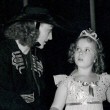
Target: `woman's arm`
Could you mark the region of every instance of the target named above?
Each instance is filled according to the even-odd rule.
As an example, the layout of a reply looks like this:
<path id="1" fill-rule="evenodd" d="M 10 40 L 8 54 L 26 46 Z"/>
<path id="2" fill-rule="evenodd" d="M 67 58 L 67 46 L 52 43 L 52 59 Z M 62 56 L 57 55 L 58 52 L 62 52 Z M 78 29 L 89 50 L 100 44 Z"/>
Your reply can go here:
<path id="1" fill-rule="evenodd" d="M 22 97 L 13 90 L 13 80 L 11 79 L 11 75 L 12 75 L 10 71 L 11 71 L 11 67 L 9 65 L 10 62 L 9 61 L 10 56 L 9 55 L 11 54 L 7 54 L 8 52 L 6 54 L 4 47 L 2 50 L 0 46 L 0 108 L 1 106 L 0 110 L 3 108 L 3 109 L 10 110 L 22 110 L 20 109 L 25 110 L 32 110 L 28 104 L 22 99 Z"/>

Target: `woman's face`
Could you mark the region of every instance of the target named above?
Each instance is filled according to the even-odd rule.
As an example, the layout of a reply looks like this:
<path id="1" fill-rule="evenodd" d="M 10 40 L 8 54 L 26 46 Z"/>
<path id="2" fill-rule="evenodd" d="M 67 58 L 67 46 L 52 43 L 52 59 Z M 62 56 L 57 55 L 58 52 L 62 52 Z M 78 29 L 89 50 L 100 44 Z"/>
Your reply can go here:
<path id="1" fill-rule="evenodd" d="M 79 67 L 82 68 L 86 68 L 91 67 L 91 69 L 96 59 L 96 50 L 95 43 L 93 42 L 91 42 L 86 39 L 80 39 L 77 43 L 74 56 L 75 58 L 75 62 L 78 67 L 79 69 Z"/>
<path id="2" fill-rule="evenodd" d="M 41 45 L 37 48 L 43 49 L 45 44 L 46 44 L 48 40 L 52 40 L 52 33 L 53 25 L 45 23 L 41 23 L 39 29 L 39 34 L 38 38 L 36 42 L 39 42 L 40 44 Z"/>

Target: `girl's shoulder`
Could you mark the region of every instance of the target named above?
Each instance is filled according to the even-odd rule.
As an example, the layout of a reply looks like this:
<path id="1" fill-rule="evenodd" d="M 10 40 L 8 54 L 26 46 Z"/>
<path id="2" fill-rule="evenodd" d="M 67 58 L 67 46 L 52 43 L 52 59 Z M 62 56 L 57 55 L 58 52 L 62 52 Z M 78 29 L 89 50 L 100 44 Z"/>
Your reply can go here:
<path id="1" fill-rule="evenodd" d="M 68 84 L 68 81 L 69 83 L 72 79 L 72 76 L 71 75 L 61 74 L 59 75 L 55 75 L 53 76 L 55 85 L 58 87 L 60 84 Z"/>
<path id="2" fill-rule="evenodd" d="M 57 86 L 69 77 L 65 74 L 58 74 L 60 75 L 55 75 L 53 76 L 55 85 Z"/>
<path id="3" fill-rule="evenodd" d="M 110 83 L 110 74 L 109 74 L 106 72 L 103 73 L 99 75 L 100 79 L 100 81 L 104 82 L 108 83 L 106 82 Z"/>
<path id="4" fill-rule="evenodd" d="M 105 73 L 99 74 L 100 77 L 107 78 L 107 77 L 110 78 L 110 74 L 107 73 L 107 72 L 103 72 Z"/>

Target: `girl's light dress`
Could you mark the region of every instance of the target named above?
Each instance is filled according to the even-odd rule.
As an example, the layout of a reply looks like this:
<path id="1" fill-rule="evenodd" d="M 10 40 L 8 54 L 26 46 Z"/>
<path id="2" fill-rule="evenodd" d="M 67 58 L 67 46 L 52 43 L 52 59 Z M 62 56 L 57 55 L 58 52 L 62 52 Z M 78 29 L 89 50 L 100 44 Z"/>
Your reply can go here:
<path id="1" fill-rule="evenodd" d="M 77 81 L 75 80 L 74 75 L 68 76 L 64 81 L 63 80 L 61 84 L 65 86 L 67 89 L 67 94 L 65 110 L 103 110 L 103 104 L 102 104 L 105 99 L 106 101 L 106 96 L 109 96 L 110 98 L 110 90 L 108 93 L 107 91 L 110 85 L 110 75 L 109 75 L 106 73 L 101 73 L 103 74 L 99 75 L 98 74 L 99 80 L 95 82 L 86 83 L 88 82 Z"/>

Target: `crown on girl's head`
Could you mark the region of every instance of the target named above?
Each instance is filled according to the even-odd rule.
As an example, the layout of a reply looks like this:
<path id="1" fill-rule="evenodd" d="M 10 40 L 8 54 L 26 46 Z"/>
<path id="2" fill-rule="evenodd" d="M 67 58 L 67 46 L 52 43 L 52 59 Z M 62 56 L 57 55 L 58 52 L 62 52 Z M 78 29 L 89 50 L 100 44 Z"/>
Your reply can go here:
<path id="1" fill-rule="evenodd" d="M 82 36 L 87 36 L 94 40 L 97 44 L 100 50 L 101 47 L 99 38 L 98 38 L 96 33 L 94 32 L 96 31 L 94 31 L 89 28 L 89 30 L 84 30 L 80 33 L 79 38 L 84 37 Z"/>
<path id="2" fill-rule="evenodd" d="M 89 28 L 89 30 L 84 30 L 81 32 L 79 37 L 87 36 L 96 41 L 97 42 L 99 38 L 98 38 L 96 33 L 94 32 L 96 31 L 94 31 Z"/>

